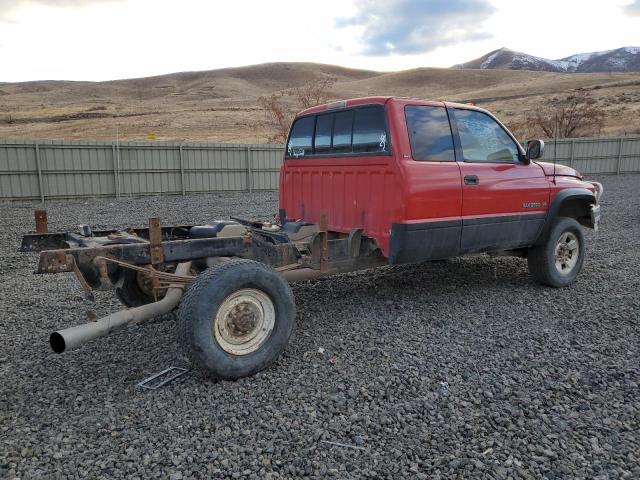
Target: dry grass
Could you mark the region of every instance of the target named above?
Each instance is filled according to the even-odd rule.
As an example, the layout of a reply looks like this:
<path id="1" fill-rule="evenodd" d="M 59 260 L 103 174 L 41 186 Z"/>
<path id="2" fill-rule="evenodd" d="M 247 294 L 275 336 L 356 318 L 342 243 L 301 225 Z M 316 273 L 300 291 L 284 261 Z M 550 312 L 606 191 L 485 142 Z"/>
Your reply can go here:
<path id="1" fill-rule="evenodd" d="M 0 138 L 80 139 L 113 140 L 118 129 L 121 139 L 142 140 L 152 133 L 160 140 L 224 142 L 264 142 L 270 135 L 267 120 L 258 103 L 258 97 L 299 85 L 314 79 L 332 77 L 336 80 L 331 92 L 335 99 L 372 95 L 397 95 L 428 99 L 443 99 L 472 102 L 493 111 L 507 123 L 532 113 L 542 104 L 580 88 L 586 89 L 605 112 L 604 134 L 617 134 L 637 130 L 640 125 L 634 119 L 640 118 L 640 73 L 625 73 L 566 74 L 542 72 L 479 70 L 419 69 L 390 73 L 356 70 L 327 65 L 304 63 L 278 63 L 203 72 L 180 73 L 146 78 L 95 83 L 81 82 L 45 81 L 13 84 L 0 83 Z"/>

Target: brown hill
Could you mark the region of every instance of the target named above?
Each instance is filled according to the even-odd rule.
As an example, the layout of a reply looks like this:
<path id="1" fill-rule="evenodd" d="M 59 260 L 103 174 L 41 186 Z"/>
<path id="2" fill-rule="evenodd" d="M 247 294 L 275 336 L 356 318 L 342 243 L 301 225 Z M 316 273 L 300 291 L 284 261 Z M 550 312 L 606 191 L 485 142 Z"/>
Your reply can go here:
<path id="1" fill-rule="evenodd" d="M 425 68 L 389 73 L 350 69 L 329 65 L 306 63 L 276 63 L 209 71 L 178 73 L 146 78 L 101 82 L 42 81 L 19 83 L 0 83 L 0 138 L 78 139 L 113 140 L 117 133 L 121 139 L 144 140 L 152 133 L 159 140 L 222 142 L 264 142 L 269 133 L 265 116 L 257 101 L 258 97 L 326 77 L 336 78 L 330 95 L 336 99 L 378 94 L 473 102 L 493 111 L 508 123 L 534 110 L 540 104 L 580 88 L 588 90 L 606 113 L 605 133 L 614 134 L 639 130 L 640 106 L 640 73 L 603 73 L 575 74 L 521 71 L 435 69 Z"/>

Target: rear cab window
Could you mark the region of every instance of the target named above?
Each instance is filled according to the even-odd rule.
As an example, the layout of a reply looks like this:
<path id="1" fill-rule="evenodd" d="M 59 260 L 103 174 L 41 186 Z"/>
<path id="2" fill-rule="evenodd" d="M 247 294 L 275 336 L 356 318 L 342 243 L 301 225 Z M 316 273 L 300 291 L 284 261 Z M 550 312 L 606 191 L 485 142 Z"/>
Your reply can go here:
<path id="1" fill-rule="evenodd" d="M 334 157 L 339 156 L 355 156 L 388 155 L 390 151 L 390 146 L 384 105 L 379 104 L 358 106 L 333 112 L 324 112 L 301 117 L 295 120 L 291 129 L 286 151 L 286 158 L 302 158 L 324 156 Z"/>

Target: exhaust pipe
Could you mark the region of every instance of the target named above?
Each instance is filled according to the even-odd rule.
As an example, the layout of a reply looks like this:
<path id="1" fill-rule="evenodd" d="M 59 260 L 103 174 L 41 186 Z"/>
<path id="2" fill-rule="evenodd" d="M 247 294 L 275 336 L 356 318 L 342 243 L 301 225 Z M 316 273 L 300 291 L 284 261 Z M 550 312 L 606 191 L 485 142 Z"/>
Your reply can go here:
<path id="1" fill-rule="evenodd" d="M 92 340 L 109 334 L 113 331 L 127 325 L 144 321 L 157 316 L 165 314 L 173 310 L 178 304 L 183 294 L 183 287 L 169 287 L 163 299 L 153 303 L 134 308 L 126 309 L 109 315 L 93 322 L 53 332 L 50 336 L 50 345 L 54 352 L 59 353 L 76 348 Z M 192 262 L 185 262 L 177 265 L 175 274 L 180 275 L 188 275 Z"/>
<path id="2" fill-rule="evenodd" d="M 290 283 L 312 279 L 322 276 L 321 270 L 316 270 L 309 268 L 301 268 L 303 269 L 291 270 L 281 272 L 282 277 Z"/>

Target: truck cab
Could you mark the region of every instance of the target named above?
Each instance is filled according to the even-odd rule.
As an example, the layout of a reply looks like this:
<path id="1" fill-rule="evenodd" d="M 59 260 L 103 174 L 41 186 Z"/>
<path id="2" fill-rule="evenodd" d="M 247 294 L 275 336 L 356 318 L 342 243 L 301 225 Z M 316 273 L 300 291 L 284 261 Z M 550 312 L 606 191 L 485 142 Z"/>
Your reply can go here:
<path id="1" fill-rule="evenodd" d="M 584 181 L 578 172 L 565 166 L 555 166 L 536 161 L 542 154 L 543 142 L 532 141 L 527 152 L 502 123 L 486 110 L 467 104 L 392 97 L 367 97 L 317 106 L 301 112 L 293 122 L 280 175 L 280 205 L 287 217 L 301 222 L 318 223 L 321 212 L 326 212 L 329 231 L 346 233 L 360 228 L 366 238 L 372 239 L 390 264 L 435 260 L 480 252 L 511 252 L 524 256 L 544 242 L 557 218 L 569 218 L 584 226 L 596 228 L 599 217 L 598 198 L 602 191 L 601 184 Z M 576 278 L 570 274 L 565 280 Z"/>

